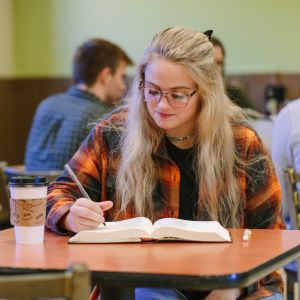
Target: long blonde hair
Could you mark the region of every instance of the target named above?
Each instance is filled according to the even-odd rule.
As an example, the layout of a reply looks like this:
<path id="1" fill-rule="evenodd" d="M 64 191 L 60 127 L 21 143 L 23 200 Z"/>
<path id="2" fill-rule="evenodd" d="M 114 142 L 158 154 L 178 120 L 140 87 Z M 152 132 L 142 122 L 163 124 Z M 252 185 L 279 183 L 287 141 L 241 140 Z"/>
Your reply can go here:
<path id="1" fill-rule="evenodd" d="M 121 161 L 117 176 L 117 196 L 121 205 L 121 211 L 125 211 L 130 203 L 133 207 L 136 215 L 146 216 L 153 219 L 154 211 L 152 195 L 157 182 L 157 169 L 152 154 L 156 153 L 164 137 L 164 131 L 155 124 L 150 115 L 139 88 L 139 84 L 144 78 L 144 73 L 148 63 L 156 56 L 181 65 L 187 70 L 197 84 L 199 93 L 201 97 L 201 107 L 195 127 L 196 138 L 195 143 L 196 153 L 194 170 L 199 184 L 198 216 L 199 220 L 203 214 L 207 214 L 209 219 L 220 221 L 225 226 L 235 227 L 239 225 L 241 192 L 237 182 L 236 167 L 239 160 L 236 154 L 232 122 L 243 119 L 242 110 L 231 102 L 225 94 L 223 81 L 215 66 L 213 59 L 213 46 L 206 35 L 190 28 L 178 27 L 166 29 L 155 35 L 150 45 L 146 50 L 139 66 L 139 71 L 136 76 L 131 91 L 131 102 L 129 108 L 129 114 L 122 142 Z"/>

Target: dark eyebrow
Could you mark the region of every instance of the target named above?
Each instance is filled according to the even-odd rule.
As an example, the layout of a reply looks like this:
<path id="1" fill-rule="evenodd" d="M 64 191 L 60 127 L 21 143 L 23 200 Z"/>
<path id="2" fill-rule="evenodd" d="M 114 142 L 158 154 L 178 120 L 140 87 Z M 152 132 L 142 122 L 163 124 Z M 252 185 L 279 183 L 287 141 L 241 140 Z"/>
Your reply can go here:
<path id="1" fill-rule="evenodd" d="M 175 87 L 170 88 L 167 90 L 181 90 L 179 89 L 190 90 L 194 88 L 183 86 L 177 86 Z M 148 84 L 149 84 L 156 88 L 161 90 L 161 87 L 160 87 L 154 83 L 150 81 L 145 81 L 146 86 Z"/>

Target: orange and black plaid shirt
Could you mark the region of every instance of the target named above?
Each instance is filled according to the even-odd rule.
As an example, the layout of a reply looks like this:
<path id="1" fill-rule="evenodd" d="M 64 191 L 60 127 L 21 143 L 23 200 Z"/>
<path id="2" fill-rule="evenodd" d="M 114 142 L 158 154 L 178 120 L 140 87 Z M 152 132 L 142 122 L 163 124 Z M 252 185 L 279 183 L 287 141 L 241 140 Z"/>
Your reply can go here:
<path id="1" fill-rule="evenodd" d="M 238 170 L 238 180 L 243 200 L 243 213 L 241 217 L 241 228 L 284 228 L 281 216 L 281 190 L 268 152 L 262 144 L 260 139 L 255 132 L 241 123 L 233 124 L 237 153 L 245 163 L 244 168 Z M 70 161 L 69 164 L 92 199 L 96 202 L 110 200 L 114 201 L 115 185 L 115 178 L 120 158 L 120 136 L 127 116 L 127 112 L 121 111 L 114 113 L 95 127 Z M 163 147 L 153 157 L 157 164 L 158 176 L 158 189 L 153 192 L 153 201 L 157 219 L 169 217 L 178 218 L 179 212 L 179 205 L 180 173 L 179 169 L 170 159 Z M 70 208 L 76 199 L 83 196 L 72 180 L 65 174 L 49 185 L 48 194 L 46 226 L 51 230 L 61 234 L 66 234 L 58 228 L 58 224 Z M 249 291 L 249 295 L 242 299 L 259 299 L 283 290 L 281 276 L 277 272 L 273 273 L 256 283 Z M 118 208 L 114 206 L 105 216 L 107 221 L 116 219 Z M 118 219 L 135 217 L 132 209 L 128 209 L 126 216 L 118 213 Z M 248 162 L 259 156 L 265 157 L 253 163 L 247 166 Z"/>

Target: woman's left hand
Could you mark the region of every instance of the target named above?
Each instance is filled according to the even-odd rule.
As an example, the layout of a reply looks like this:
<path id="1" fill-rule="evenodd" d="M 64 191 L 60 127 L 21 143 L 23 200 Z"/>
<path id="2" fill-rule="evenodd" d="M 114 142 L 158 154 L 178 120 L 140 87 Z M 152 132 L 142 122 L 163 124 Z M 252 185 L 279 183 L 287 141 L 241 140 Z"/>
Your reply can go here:
<path id="1" fill-rule="evenodd" d="M 207 300 L 221 300 L 219 299 L 226 300 L 236 300 L 242 293 L 240 289 L 225 289 L 221 290 L 214 290 L 204 299 Z"/>

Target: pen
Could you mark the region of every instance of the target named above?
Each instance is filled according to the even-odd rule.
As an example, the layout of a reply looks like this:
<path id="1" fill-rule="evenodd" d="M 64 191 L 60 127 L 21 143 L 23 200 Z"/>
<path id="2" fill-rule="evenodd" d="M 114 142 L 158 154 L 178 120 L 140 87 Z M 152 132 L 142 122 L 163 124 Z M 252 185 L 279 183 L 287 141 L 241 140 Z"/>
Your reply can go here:
<path id="1" fill-rule="evenodd" d="M 89 196 L 80 182 L 75 174 L 71 168 L 68 164 L 65 164 L 65 168 L 70 176 L 73 180 L 77 186 L 80 190 L 84 197 L 91 200 L 90 196 Z M 106 226 L 105 222 L 103 222 L 103 225 Z"/>

